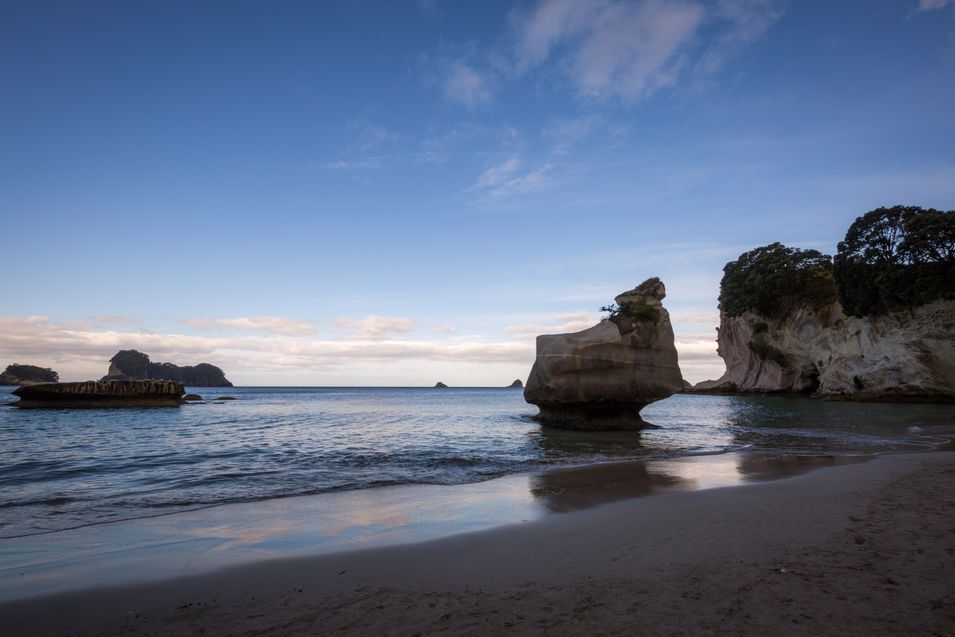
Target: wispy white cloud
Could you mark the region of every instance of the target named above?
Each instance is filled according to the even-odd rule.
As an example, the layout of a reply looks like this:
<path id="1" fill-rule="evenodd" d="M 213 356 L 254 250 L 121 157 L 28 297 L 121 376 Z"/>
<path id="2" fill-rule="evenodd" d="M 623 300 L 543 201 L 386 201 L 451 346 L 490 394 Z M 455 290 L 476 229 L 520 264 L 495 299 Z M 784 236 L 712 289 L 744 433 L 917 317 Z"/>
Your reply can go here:
<path id="1" fill-rule="evenodd" d="M 947 6 L 955 6 L 955 0 L 919 0 L 917 10 L 918 11 L 922 12 L 943 9 Z"/>
<path id="2" fill-rule="evenodd" d="M 238 329 L 262 331 L 270 332 L 287 336 L 301 336 L 314 334 L 316 330 L 315 324 L 296 320 L 269 316 L 255 317 L 221 318 L 216 321 L 221 326 Z"/>
<path id="3" fill-rule="evenodd" d="M 437 0 L 414 0 L 417 6 L 422 15 L 429 19 L 436 19 L 440 14 L 440 12 Z"/>
<path id="4" fill-rule="evenodd" d="M 267 332 L 287 336 L 304 336 L 316 334 L 316 327 L 314 323 L 285 318 L 269 316 L 260 316 L 258 317 L 209 318 L 194 318 L 182 319 L 179 323 L 204 331 L 208 331 L 226 328 L 231 329 Z"/>
<path id="5" fill-rule="evenodd" d="M 455 332 L 455 327 L 447 323 L 438 324 L 432 325 L 428 328 L 430 332 L 435 333 L 442 333 L 446 334 Z"/>
<path id="6" fill-rule="evenodd" d="M 473 65 L 462 60 L 450 60 L 446 65 L 443 87 L 445 97 L 470 109 L 476 108 L 489 102 L 493 95 L 493 87 L 494 79 L 489 73 L 480 71 Z"/>
<path id="7" fill-rule="evenodd" d="M 665 87 L 676 85 L 687 68 L 694 68 L 699 75 L 713 74 L 743 47 L 761 38 L 783 15 L 783 0 L 718 0 L 714 5 L 693 0 L 539 0 L 532 8 L 511 13 L 510 49 L 495 47 L 477 57 L 472 44 L 465 55 L 445 60 L 441 86 L 446 98 L 472 109 L 490 102 L 500 82 L 521 77 L 541 67 L 557 68 L 559 76 L 567 78 L 580 98 L 602 102 L 616 100 L 626 103 L 634 103 Z M 944 0 L 921 0 L 933 7 Z"/>
<path id="8" fill-rule="evenodd" d="M 703 5 L 691 2 L 648 0 L 637 2 L 602 0 L 583 2 L 575 0 L 541 0 L 533 11 L 516 17 L 515 69 L 520 75 L 556 56 L 580 96 L 599 100 L 618 99 L 627 102 L 635 102 L 661 88 L 673 84 L 685 61 L 680 50 L 691 42 L 704 16 Z"/>
<path id="9" fill-rule="evenodd" d="M 486 197 L 494 202 L 498 202 L 545 189 L 555 184 L 551 174 L 554 164 L 545 164 L 541 166 L 528 169 L 524 167 L 521 159 L 514 155 L 487 167 L 477 178 L 469 190 L 479 193 Z"/>
<path id="10" fill-rule="evenodd" d="M 558 154 L 566 154 L 576 144 L 588 138 L 602 121 L 599 117 L 592 115 L 587 115 L 582 117 L 562 119 L 553 122 L 541 131 L 542 138 L 552 144 L 552 152 Z"/>
<path id="11" fill-rule="evenodd" d="M 553 334 L 577 332 L 594 326 L 600 320 L 597 315 L 584 312 L 576 312 L 557 315 L 550 317 L 543 317 L 533 322 L 510 325 L 505 327 L 504 331 L 513 335 L 517 338 L 526 340 L 533 339 L 542 334 Z"/>
<path id="12" fill-rule="evenodd" d="M 393 336 L 414 330 L 413 321 L 399 317 L 369 317 L 342 320 L 342 327 L 350 330 L 337 339 L 278 334 L 265 338 L 252 335 L 153 333 L 140 329 L 116 330 L 70 322 L 55 322 L 44 316 L 0 316 L 0 361 L 38 364 L 56 369 L 64 380 L 96 379 L 105 373 L 109 357 L 121 349 L 135 349 L 149 353 L 155 359 L 187 364 L 208 362 L 222 367 L 234 382 L 259 382 L 266 378 L 278 378 L 293 384 L 305 384 L 347 368 L 358 381 L 386 373 L 386 369 L 401 369 L 406 373 L 422 369 L 437 369 L 443 364 L 472 364 L 484 367 L 498 365 L 510 374 L 529 368 L 535 357 L 532 339 L 539 334 L 576 332 L 594 325 L 600 317 L 596 313 L 578 312 L 539 317 L 533 321 L 504 328 L 515 340 L 489 340 L 483 335 L 463 336 L 449 340 L 400 340 Z M 677 334 L 676 342 L 684 375 L 693 381 L 718 377 L 724 368 L 716 353 L 715 333 L 702 334 Z"/>
<path id="13" fill-rule="evenodd" d="M 127 325 L 137 324 L 141 322 L 141 320 L 135 317 L 120 315 L 94 315 L 87 318 L 98 323 L 110 324 Z"/>
<path id="14" fill-rule="evenodd" d="M 231 378 L 261 378 L 279 370 L 285 370 L 283 378 L 300 378 L 302 383 L 307 383 L 312 374 L 344 367 L 364 369 L 364 375 L 372 375 L 378 366 L 411 362 L 530 365 L 534 356 L 533 345 L 509 341 L 501 342 L 472 341 L 447 343 L 430 340 L 377 340 L 382 331 L 401 331 L 409 326 L 400 320 L 368 321 L 373 316 L 357 320 L 358 330 L 367 330 L 360 339 L 352 332 L 337 340 L 277 335 L 273 337 L 203 335 L 133 331 L 78 329 L 73 325 L 54 322 L 43 316 L 18 317 L 0 317 L 0 360 L 25 362 L 54 367 L 64 380 L 100 377 L 105 373 L 109 357 L 119 350 L 132 348 L 149 353 L 154 359 L 182 363 L 209 362 L 221 366 Z"/>
<path id="15" fill-rule="evenodd" d="M 708 312 L 704 311 L 680 311 L 671 313 L 671 322 L 678 323 L 696 324 L 714 326 L 719 324 L 719 313 L 715 311 Z"/>
<path id="16" fill-rule="evenodd" d="M 372 156 L 362 158 L 346 160 L 341 159 L 323 163 L 319 166 L 325 170 L 342 171 L 353 171 L 374 170 L 382 167 L 385 156 Z"/>
<path id="17" fill-rule="evenodd" d="M 380 125 L 374 124 L 364 120 L 354 120 L 348 127 L 351 133 L 352 139 L 352 147 L 360 151 L 372 151 L 392 142 L 400 141 L 401 137 L 399 134 Z"/>
<path id="18" fill-rule="evenodd" d="M 376 341 L 388 339 L 394 334 L 403 334 L 415 330 L 415 323 L 411 318 L 392 316 L 371 315 L 360 318 L 341 317 L 336 320 L 337 326 L 348 330 L 344 337 L 351 340 L 357 340 Z"/>
<path id="19" fill-rule="evenodd" d="M 718 33 L 713 41 L 702 53 L 696 65 L 696 70 L 705 75 L 716 72 L 743 47 L 759 40 L 780 18 L 785 13 L 781 0 L 720 0 L 713 10 L 711 16 L 719 26 Z"/>
<path id="20" fill-rule="evenodd" d="M 413 155 L 413 159 L 418 163 L 439 164 L 447 162 L 452 156 L 464 154 L 469 155 L 473 153 L 475 147 L 484 144 L 492 143 L 504 148 L 512 146 L 519 140 L 520 136 L 518 132 L 514 127 L 507 125 L 490 125 L 471 122 L 455 123 L 445 131 L 433 132 L 420 141 L 420 150 Z"/>
<path id="21" fill-rule="evenodd" d="M 675 338 L 675 343 L 678 353 L 680 368 L 684 377 L 692 383 L 718 378 L 725 370 L 725 365 L 716 353 L 717 347 L 715 331 L 707 334 L 685 334 L 678 331 Z"/>

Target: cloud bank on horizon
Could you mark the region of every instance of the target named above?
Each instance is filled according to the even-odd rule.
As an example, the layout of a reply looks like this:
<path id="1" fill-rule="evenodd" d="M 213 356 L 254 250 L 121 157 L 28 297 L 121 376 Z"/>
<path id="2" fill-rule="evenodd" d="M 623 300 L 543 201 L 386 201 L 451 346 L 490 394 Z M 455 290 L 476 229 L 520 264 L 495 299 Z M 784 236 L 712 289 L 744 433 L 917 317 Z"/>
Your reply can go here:
<path id="1" fill-rule="evenodd" d="M 775 241 L 831 253 L 853 218 L 876 206 L 900 203 L 955 209 L 955 0 L 793 2 L 782 0 L 547 0 L 477 3 L 410 1 L 230 7 L 229 29 L 221 28 L 221 6 L 191 6 L 188 24 L 177 18 L 177 3 L 46 7 L 25 2 L 0 6 L 0 42 L 18 55 L 0 57 L 8 98 L 0 102 L 0 134 L 10 152 L 0 155 L 0 214 L 13 239 L 4 244 L 6 276 L 0 302 L 0 364 L 33 363 L 56 368 L 66 380 L 102 376 L 106 360 L 118 349 L 138 348 L 160 361 L 219 364 L 239 384 L 492 385 L 505 384 L 529 372 L 535 334 L 584 329 L 599 319 L 597 308 L 651 275 L 666 281 L 683 374 L 693 382 L 719 376 L 724 368 L 715 351 L 716 300 L 722 265 L 748 249 Z"/>

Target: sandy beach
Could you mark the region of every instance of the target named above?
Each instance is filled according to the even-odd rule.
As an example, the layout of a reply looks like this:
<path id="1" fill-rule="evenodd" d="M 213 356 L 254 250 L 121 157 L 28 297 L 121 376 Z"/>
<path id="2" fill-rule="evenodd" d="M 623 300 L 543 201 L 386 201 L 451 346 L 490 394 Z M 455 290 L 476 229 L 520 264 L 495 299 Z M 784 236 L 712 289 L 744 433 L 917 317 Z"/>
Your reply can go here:
<path id="1" fill-rule="evenodd" d="M 864 463 L 829 467 L 776 481 L 691 492 L 661 493 L 443 539 L 305 558 L 268 561 L 203 575 L 121 587 L 93 589 L 17 601 L 0 606 L 5 635 L 95 635 L 494 634 L 620 634 L 665 635 L 718 634 L 846 635 L 955 634 L 955 515 L 955 453 L 887 455 Z"/>

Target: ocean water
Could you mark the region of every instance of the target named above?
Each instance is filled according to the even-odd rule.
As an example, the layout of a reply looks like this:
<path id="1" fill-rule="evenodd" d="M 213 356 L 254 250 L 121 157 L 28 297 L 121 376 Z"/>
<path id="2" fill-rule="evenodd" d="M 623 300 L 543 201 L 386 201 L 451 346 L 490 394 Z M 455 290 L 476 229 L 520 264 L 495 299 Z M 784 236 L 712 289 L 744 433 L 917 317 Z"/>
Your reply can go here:
<path id="1" fill-rule="evenodd" d="M 955 410 L 951 406 L 832 403 L 800 398 L 677 395 L 647 407 L 641 415 L 658 427 L 635 432 L 595 433 L 543 428 L 532 419 L 537 409 L 525 403 L 519 389 L 349 388 L 191 388 L 206 397 L 234 396 L 234 401 L 183 406 L 177 409 L 107 410 L 23 410 L 0 406 L 0 538 L 11 538 L 119 520 L 153 516 L 228 503 L 399 484 L 457 484 L 481 481 L 510 473 L 627 459 L 654 459 L 738 452 L 760 456 L 797 455 L 859 455 L 935 449 L 949 440 L 945 436 L 955 431 Z M 14 401 L 9 388 L 0 388 L 0 405 Z"/>

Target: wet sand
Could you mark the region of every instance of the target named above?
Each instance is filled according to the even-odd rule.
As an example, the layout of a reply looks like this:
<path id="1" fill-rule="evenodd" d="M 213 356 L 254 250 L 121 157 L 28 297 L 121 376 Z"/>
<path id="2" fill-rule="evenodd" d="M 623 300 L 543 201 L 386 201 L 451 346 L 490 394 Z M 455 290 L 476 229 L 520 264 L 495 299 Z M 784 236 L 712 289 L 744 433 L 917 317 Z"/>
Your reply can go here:
<path id="1" fill-rule="evenodd" d="M 276 559 L 306 557 L 336 552 L 424 541 L 512 524 L 532 522 L 553 514 L 577 511 L 628 498 L 737 485 L 789 476 L 824 466 L 865 461 L 867 457 L 761 455 L 734 453 L 659 460 L 642 460 L 543 470 L 535 473 L 514 474 L 482 482 L 450 486 L 434 485 L 403 485 L 222 505 L 196 510 L 0 539 L 0 603 L 79 589 L 134 584 L 202 574 L 225 568 Z"/>
<path id="2" fill-rule="evenodd" d="M 152 635 L 377 634 L 642 634 L 649 635 L 710 634 L 845 635 L 952 634 L 955 630 L 955 492 L 955 453 L 940 452 L 880 457 L 870 462 L 832 467 L 777 481 L 699 491 L 680 491 L 622 500 L 523 523 L 412 544 L 265 562 L 174 580 L 32 598 L 0 606 L 0 619 L 8 634 Z"/>

